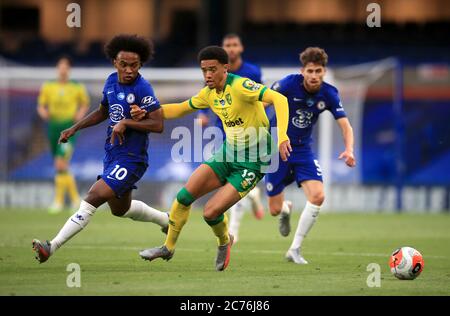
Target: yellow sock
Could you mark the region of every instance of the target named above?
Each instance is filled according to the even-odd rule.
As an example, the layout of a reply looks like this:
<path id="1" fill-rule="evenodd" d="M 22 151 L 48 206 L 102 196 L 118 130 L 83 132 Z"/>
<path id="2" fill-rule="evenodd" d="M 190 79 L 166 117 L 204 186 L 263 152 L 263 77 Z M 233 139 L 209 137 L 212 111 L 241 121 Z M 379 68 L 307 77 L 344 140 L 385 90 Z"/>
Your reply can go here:
<path id="1" fill-rule="evenodd" d="M 228 230 L 228 218 L 226 214 L 224 213 L 217 218 L 213 220 L 205 220 L 211 227 L 215 235 L 218 239 L 218 245 L 220 246 L 228 244 L 230 241 Z"/>
<path id="2" fill-rule="evenodd" d="M 178 237 L 184 225 L 187 221 L 189 217 L 191 206 L 186 206 L 180 203 L 176 198 L 173 203 L 170 211 L 169 222 L 169 227 L 167 237 L 165 242 L 165 246 L 172 252 L 175 248 Z"/>
<path id="3" fill-rule="evenodd" d="M 66 190 L 65 181 L 65 174 L 63 173 L 58 172 L 55 177 L 54 179 L 55 185 L 55 196 L 54 203 L 58 205 L 59 206 L 63 206 L 64 204 L 65 190 Z"/>
<path id="4" fill-rule="evenodd" d="M 69 194 L 72 203 L 78 203 L 80 199 L 75 180 L 73 176 L 70 172 L 67 172 L 65 176 L 65 182 L 66 188 Z"/>

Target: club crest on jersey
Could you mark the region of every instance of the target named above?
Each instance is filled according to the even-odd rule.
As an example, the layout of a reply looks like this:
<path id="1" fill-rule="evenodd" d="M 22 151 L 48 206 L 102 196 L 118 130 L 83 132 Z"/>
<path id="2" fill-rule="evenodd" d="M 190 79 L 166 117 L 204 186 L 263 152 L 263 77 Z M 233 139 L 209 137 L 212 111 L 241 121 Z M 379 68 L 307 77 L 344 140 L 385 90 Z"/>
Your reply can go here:
<path id="1" fill-rule="evenodd" d="M 266 184 L 266 187 L 267 191 L 271 192 L 273 189 L 273 184 L 269 182 Z"/>
<path id="2" fill-rule="evenodd" d="M 325 102 L 323 101 L 319 101 L 317 105 L 317 108 L 320 110 L 324 110 L 326 106 Z"/>
<path id="3" fill-rule="evenodd" d="M 135 101 L 135 97 L 133 93 L 129 93 L 131 94 L 128 94 L 126 99 L 129 104 L 131 104 Z"/>
<path id="4" fill-rule="evenodd" d="M 308 107 L 312 107 L 314 104 L 314 100 L 312 99 L 307 99 L 306 103 Z"/>
<path id="5" fill-rule="evenodd" d="M 247 180 L 243 180 L 241 183 L 241 187 L 244 189 L 245 189 L 249 186 L 249 182 Z"/>
<path id="6" fill-rule="evenodd" d="M 232 98 L 230 93 L 227 93 L 225 97 L 227 102 L 228 102 L 229 105 L 233 104 L 232 103 Z"/>
<path id="7" fill-rule="evenodd" d="M 124 118 L 123 112 L 123 107 L 119 104 L 113 104 L 110 108 L 110 114 L 109 112 L 110 120 L 113 122 L 118 122 Z"/>
<path id="8" fill-rule="evenodd" d="M 221 113 L 224 118 L 227 119 L 228 119 L 228 113 L 226 109 L 222 109 Z"/>
<path id="9" fill-rule="evenodd" d="M 295 112 L 299 115 L 292 118 L 292 124 L 298 128 L 306 128 L 310 126 L 311 124 L 311 120 L 313 116 L 313 113 L 308 111 L 298 110 Z"/>
<path id="10" fill-rule="evenodd" d="M 255 82 L 249 79 L 246 79 L 243 83 L 243 87 L 251 91 L 255 91 L 259 89 L 260 88 L 260 84 L 258 84 Z"/>
<path id="11" fill-rule="evenodd" d="M 117 94 L 117 99 L 120 100 L 124 100 L 125 98 L 125 94 L 122 92 L 121 92 Z"/>

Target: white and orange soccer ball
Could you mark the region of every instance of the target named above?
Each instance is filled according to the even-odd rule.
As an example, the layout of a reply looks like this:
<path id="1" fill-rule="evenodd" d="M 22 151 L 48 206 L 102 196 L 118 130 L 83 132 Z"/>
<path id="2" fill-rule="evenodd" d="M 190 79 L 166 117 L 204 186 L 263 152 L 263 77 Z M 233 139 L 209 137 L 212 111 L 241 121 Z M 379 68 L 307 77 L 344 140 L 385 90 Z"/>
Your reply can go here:
<path id="1" fill-rule="evenodd" d="M 404 280 L 412 280 L 416 278 L 423 271 L 424 265 L 424 261 L 422 256 L 420 252 L 415 249 L 411 247 L 402 247 L 395 250 L 392 254 L 389 261 L 390 268 L 393 275 L 399 279 Z"/>

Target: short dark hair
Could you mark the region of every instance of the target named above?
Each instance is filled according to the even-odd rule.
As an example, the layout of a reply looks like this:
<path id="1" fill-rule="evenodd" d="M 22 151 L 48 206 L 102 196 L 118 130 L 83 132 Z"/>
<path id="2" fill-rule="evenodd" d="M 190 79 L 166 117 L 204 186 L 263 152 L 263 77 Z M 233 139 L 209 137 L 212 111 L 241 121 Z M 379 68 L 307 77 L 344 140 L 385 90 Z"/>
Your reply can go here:
<path id="1" fill-rule="evenodd" d="M 216 60 L 220 63 L 223 64 L 227 64 L 229 63 L 228 59 L 228 55 L 225 50 L 221 47 L 217 46 L 208 46 L 199 51 L 198 60 L 199 64 L 202 60 Z"/>
<path id="2" fill-rule="evenodd" d="M 235 33 L 229 33 L 227 34 L 223 37 L 222 42 L 223 42 L 228 39 L 236 38 L 240 40 L 238 41 L 241 41 L 241 39 L 239 35 Z"/>
<path id="3" fill-rule="evenodd" d="M 62 60 L 66 60 L 69 65 L 70 66 L 74 65 L 73 64 L 72 58 L 68 55 L 59 55 L 57 59 L 56 64 L 59 64 Z"/>
<path id="4" fill-rule="evenodd" d="M 303 66 L 305 66 L 309 63 L 313 63 L 316 64 L 321 65 L 324 67 L 327 65 L 328 61 L 328 56 L 324 50 L 325 49 L 323 49 L 319 47 L 309 47 L 303 51 L 300 55 L 300 60 Z"/>
<path id="5" fill-rule="evenodd" d="M 149 39 L 137 36 L 136 34 L 132 35 L 126 34 L 121 34 L 114 37 L 105 45 L 104 50 L 105 54 L 110 60 L 114 60 L 117 56 L 120 51 L 132 52 L 138 54 L 142 65 L 152 58 L 154 53 L 154 47 L 153 42 Z"/>

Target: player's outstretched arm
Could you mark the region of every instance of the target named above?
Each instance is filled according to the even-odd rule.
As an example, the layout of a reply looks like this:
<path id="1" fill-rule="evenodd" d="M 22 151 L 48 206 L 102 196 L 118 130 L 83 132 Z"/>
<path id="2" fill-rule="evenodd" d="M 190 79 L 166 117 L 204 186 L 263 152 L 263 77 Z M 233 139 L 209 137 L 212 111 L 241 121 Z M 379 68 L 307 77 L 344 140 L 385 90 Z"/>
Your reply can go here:
<path id="1" fill-rule="evenodd" d="M 189 106 L 189 100 L 180 103 L 166 104 L 161 105 L 163 112 L 163 119 L 171 119 L 178 118 L 193 112 L 197 110 Z M 146 110 L 142 109 L 137 105 L 131 105 L 130 115 L 134 121 L 138 121 L 142 120 L 145 116 Z"/>
<path id="2" fill-rule="evenodd" d="M 92 112 L 68 129 L 61 132 L 59 140 L 59 143 L 66 143 L 70 137 L 74 135 L 77 131 L 91 126 L 96 125 L 102 122 L 108 118 L 108 110 L 104 105 L 100 105 L 98 109 Z"/>
<path id="3" fill-rule="evenodd" d="M 354 167 L 356 166 L 356 162 L 353 151 L 354 145 L 354 138 L 353 129 L 347 117 L 344 117 L 337 120 L 338 125 L 341 129 L 344 141 L 345 147 L 345 151 L 340 154 L 338 158 L 340 159 L 344 159 L 345 163 L 350 167 Z"/>
<path id="4" fill-rule="evenodd" d="M 162 106 L 164 119 L 172 119 L 179 118 L 185 115 L 192 113 L 198 109 L 196 109 L 192 108 L 189 104 L 189 100 L 180 103 L 164 104 Z"/>
<path id="5" fill-rule="evenodd" d="M 281 94 L 271 89 L 267 89 L 264 93 L 262 100 L 265 103 L 270 103 L 274 105 L 277 122 L 278 140 L 278 146 L 281 158 L 284 161 L 286 161 L 292 151 L 289 139 L 287 135 L 287 131 L 289 118 L 289 108 L 287 98 Z"/>

